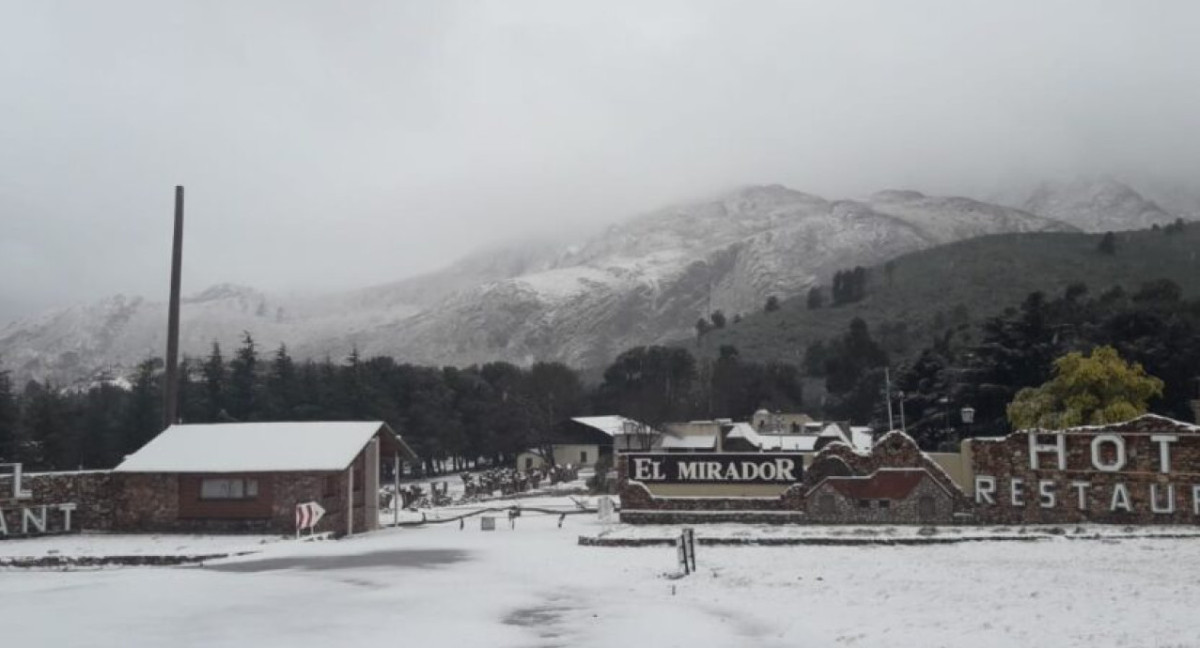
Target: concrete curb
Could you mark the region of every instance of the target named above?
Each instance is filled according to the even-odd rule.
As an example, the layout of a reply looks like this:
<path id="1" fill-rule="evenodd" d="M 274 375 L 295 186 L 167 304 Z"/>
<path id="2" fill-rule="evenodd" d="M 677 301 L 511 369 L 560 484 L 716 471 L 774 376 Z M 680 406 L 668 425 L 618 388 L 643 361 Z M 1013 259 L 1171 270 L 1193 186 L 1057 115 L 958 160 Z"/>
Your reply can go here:
<path id="1" fill-rule="evenodd" d="M 1200 541 L 1200 535 L 1192 534 L 1131 535 L 1078 535 L 1030 534 L 1026 535 L 998 536 L 878 538 L 797 537 L 793 538 L 765 537 L 759 538 L 697 537 L 696 543 L 702 546 L 905 546 L 944 545 L 987 542 L 1036 542 L 1056 539 L 1105 541 L 1153 539 L 1192 539 Z M 636 547 L 675 546 L 677 538 L 610 538 L 591 536 L 579 536 L 578 541 L 579 546 L 604 547 Z"/>
<path id="2" fill-rule="evenodd" d="M 123 555 L 101 556 L 63 556 L 55 555 L 31 557 L 0 557 L 0 568 L 33 569 L 63 569 L 120 566 L 139 566 L 156 567 L 189 565 L 201 563 L 206 561 L 253 554 L 258 552 L 250 551 L 229 553 L 188 555 Z"/>

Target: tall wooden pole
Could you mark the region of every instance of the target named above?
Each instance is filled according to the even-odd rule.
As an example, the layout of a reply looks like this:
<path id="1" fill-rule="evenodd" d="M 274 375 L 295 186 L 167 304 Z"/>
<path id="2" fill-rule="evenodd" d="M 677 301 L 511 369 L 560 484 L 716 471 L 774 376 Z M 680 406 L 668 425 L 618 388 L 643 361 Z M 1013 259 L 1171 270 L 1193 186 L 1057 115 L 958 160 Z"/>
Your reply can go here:
<path id="1" fill-rule="evenodd" d="M 175 186 L 174 226 L 168 325 L 163 415 L 164 428 L 177 422 L 178 394 L 178 367 L 179 321 L 184 203 L 184 186 Z"/>

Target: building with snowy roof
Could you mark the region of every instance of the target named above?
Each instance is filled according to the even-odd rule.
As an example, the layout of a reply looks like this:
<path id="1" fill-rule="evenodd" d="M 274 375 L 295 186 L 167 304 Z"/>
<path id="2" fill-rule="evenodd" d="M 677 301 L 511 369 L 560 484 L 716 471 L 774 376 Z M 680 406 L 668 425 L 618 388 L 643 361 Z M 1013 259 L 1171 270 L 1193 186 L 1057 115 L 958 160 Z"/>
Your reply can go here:
<path id="1" fill-rule="evenodd" d="M 617 415 L 575 417 L 559 422 L 554 428 L 550 446 L 556 465 L 592 466 L 603 457 L 611 458 L 615 452 L 658 450 L 661 444 L 662 435 L 656 430 L 641 422 Z M 543 466 L 546 462 L 544 456 L 546 449 L 534 448 L 519 454 L 516 467 L 520 470 L 530 470 Z"/>
<path id="2" fill-rule="evenodd" d="M 388 463 L 392 474 L 397 476 L 402 462 L 416 459 L 415 453 L 385 422 L 287 422 L 172 425 L 112 470 L 117 484 L 114 527 L 121 530 L 211 532 L 289 532 L 295 529 L 297 505 L 315 502 L 325 511 L 315 531 L 340 535 L 379 528 L 381 466 Z"/>
<path id="3" fill-rule="evenodd" d="M 872 432 L 869 427 L 852 426 L 843 422 L 824 422 L 808 421 L 802 425 L 777 429 L 764 429 L 751 422 L 734 422 L 728 419 L 667 424 L 666 431 L 661 440 L 661 449 L 668 452 L 791 452 L 814 453 L 830 443 L 841 442 L 858 451 L 870 451 L 873 440 Z"/>

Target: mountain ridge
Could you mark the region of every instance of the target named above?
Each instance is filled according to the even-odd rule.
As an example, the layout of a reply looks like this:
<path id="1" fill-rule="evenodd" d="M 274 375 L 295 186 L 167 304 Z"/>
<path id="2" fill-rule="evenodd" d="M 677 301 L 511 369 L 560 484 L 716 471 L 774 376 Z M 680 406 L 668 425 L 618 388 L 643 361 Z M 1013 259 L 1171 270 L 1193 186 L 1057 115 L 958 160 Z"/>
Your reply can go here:
<path id="1" fill-rule="evenodd" d="M 193 356 L 206 354 L 214 340 L 231 347 L 246 330 L 266 349 L 285 343 L 300 358 L 344 357 L 354 349 L 365 355 L 387 354 L 409 362 L 464 365 L 493 360 L 527 363 L 538 360 L 560 360 L 576 366 L 601 366 L 629 345 L 665 342 L 687 334 L 699 317 L 719 308 L 730 314 L 757 310 L 768 296 L 797 295 L 843 268 L 877 264 L 905 253 L 966 238 L 1006 232 L 1075 231 L 1073 226 L 1015 209 L 961 197 L 939 197 L 906 190 L 885 190 L 863 200 L 831 200 L 778 185 L 754 185 L 710 199 L 688 202 L 644 213 L 609 227 L 576 246 L 534 243 L 467 255 L 442 270 L 381 285 L 315 297 L 283 298 L 228 284 L 211 287 L 184 299 L 181 350 Z M 0 330 L 0 361 L 17 375 L 71 382 L 99 370 L 124 373 L 143 358 L 162 354 L 165 305 L 129 297 L 59 310 L 34 322 L 17 323 Z"/>

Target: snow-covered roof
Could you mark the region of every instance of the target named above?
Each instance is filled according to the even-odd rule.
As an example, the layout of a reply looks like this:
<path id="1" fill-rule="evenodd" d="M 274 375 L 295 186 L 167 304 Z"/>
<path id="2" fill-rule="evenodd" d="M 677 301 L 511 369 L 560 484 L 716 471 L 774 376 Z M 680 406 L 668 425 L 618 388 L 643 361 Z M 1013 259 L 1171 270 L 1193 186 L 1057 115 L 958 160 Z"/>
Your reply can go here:
<path id="1" fill-rule="evenodd" d="M 851 441 L 854 448 L 865 451 L 870 450 L 873 444 L 874 435 L 870 427 L 851 426 Z"/>
<path id="2" fill-rule="evenodd" d="M 287 422 L 172 425 L 115 468 L 114 472 L 223 473 L 305 471 L 343 471 L 376 434 L 381 432 L 408 458 L 416 457 L 411 450 L 384 422 Z"/>
<path id="3" fill-rule="evenodd" d="M 662 449 L 697 449 L 710 450 L 715 448 L 717 439 L 715 434 L 669 435 L 662 436 Z"/>
<path id="4" fill-rule="evenodd" d="M 618 415 L 609 415 L 607 416 L 575 417 L 571 419 L 576 422 L 596 429 L 610 436 L 616 437 L 627 434 L 626 429 L 626 422 L 631 423 L 629 434 L 637 434 L 656 433 L 653 429 L 638 422 Z"/>
<path id="5" fill-rule="evenodd" d="M 818 437 L 814 435 L 790 434 L 764 434 L 759 432 L 751 425 L 747 423 L 736 423 L 727 435 L 726 439 L 744 439 L 749 443 L 763 450 L 795 451 L 802 452 L 813 451 Z"/>

